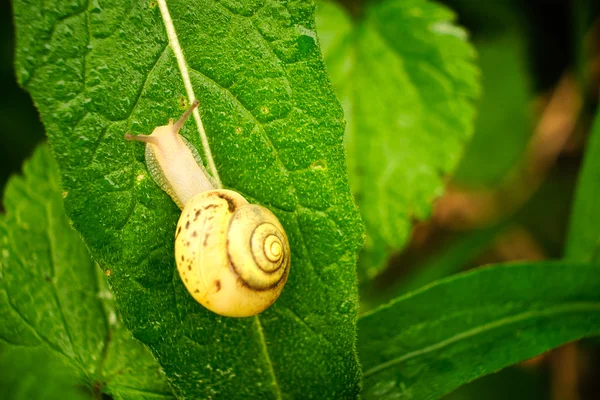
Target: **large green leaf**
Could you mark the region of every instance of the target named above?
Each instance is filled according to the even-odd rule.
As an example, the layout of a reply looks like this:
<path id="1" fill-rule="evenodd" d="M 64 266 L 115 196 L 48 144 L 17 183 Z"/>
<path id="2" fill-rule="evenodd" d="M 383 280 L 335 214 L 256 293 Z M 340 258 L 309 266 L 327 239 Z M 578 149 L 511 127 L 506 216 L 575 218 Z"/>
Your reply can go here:
<path id="1" fill-rule="evenodd" d="M 93 394 L 107 393 L 117 399 L 126 398 L 169 399 L 173 397 L 156 361 L 146 347 L 133 338 L 117 319 L 112 298 L 101 270 L 93 264 L 83 242 L 67 221 L 63 207 L 58 168 L 47 147 L 43 145 L 25 166 L 25 177 L 13 177 L 7 185 L 3 201 L 6 211 L 0 218 L 0 313 L 2 317 L 0 328 L 0 340 L 20 351 L 9 356 L 35 360 L 37 357 L 50 366 L 65 366 L 79 375 L 70 385 L 86 385 Z M 23 379 L 23 384 L 11 393 L 18 398 L 31 391 L 30 378 L 16 376 L 15 379 Z M 44 375 L 43 366 L 38 366 L 33 376 Z M 44 349 L 49 349 L 54 355 L 43 355 Z M 46 395 L 58 396 L 47 388 Z M 33 380 L 31 384 L 41 385 L 41 380 Z M 69 376 L 57 371 L 53 376 Z"/>
<path id="2" fill-rule="evenodd" d="M 565 257 L 570 260 L 594 262 L 600 261 L 600 207 L 597 206 L 600 194 L 600 112 L 597 112 L 588 143 L 586 147 L 585 159 L 579 176 L 574 204 L 571 216 Z"/>
<path id="3" fill-rule="evenodd" d="M 331 2 L 319 2 L 317 25 L 325 59 L 336 92 L 343 105 L 347 122 L 345 139 L 351 187 L 367 227 L 368 240 L 360 260 L 359 273 L 362 278 L 372 277 L 384 266 L 390 252 L 399 250 L 406 244 L 414 219 L 421 220 L 429 216 L 434 199 L 442 194 L 445 176 L 458 164 L 463 148 L 473 129 L 474 100 L 478 92 L 477 71 L 473 63 L 474 51 L 468 43 L 465 31 L 453 24 L 454 14 L 447 9 L 429 0 L 385 0 L 368 4 L 362 15 L 353 21 L 341 7 Z"/>
<path id="4" fill-rule="evenodd" d="M 301 1 L 189 1 L 75 2 L 14 0 L 17 35 L 17 72 L 20 83 L 30 92 L 40 112 L 61 170 L 67 212 L 97 260 L 110 275 L 109 281 L 127 328 L 153 351 L 180 397 L 196 398 L 299 397 L 336 398 L 351 397 L 357 394 L 360 372 L 354 343 L 357 306 L 355 263 L 363 229 L 348 188 L 343 148 L 343 115 L 327 77 L 316 40 L 312 3 Z M 248 200 L 268 206 L 278 217 L 288 233 L 292 249 L 292 264 L 288 282 L 279 300 L 260 316 L 243 319 L 221 318 L 198 305 L 186 291 L 177 274 L 173 257 L 173 236 L 180 210 L 154 183 L 146 170 L 143 145 L 122 140 L 124 132 L 147 133 L 179 114 L 192 97 L 197 97 L 214 159 L 224 186 L 242 193 Z M 200 149 L 199 127 L 190 120 L 181 133 Z M 182 52 L 167 37 L 167 27 L 179 42 Z M 177 56 L 188 66 L 185 73 L 178 67 Z"/>
<path id="5" fill-rule="evenodd" d="M 443 280 L 405 296 L 360 318 L 359 323 L 359 353 L 364 370 L 364 399 L 396 399 L 402 397 L 421 399 L 435 399 L 476 378 L 529 358 L 567 342 L 600 333 L 600 277 L 597 266 L 548 262 L 544 263 L 500 266 L 479 269 Z"/>

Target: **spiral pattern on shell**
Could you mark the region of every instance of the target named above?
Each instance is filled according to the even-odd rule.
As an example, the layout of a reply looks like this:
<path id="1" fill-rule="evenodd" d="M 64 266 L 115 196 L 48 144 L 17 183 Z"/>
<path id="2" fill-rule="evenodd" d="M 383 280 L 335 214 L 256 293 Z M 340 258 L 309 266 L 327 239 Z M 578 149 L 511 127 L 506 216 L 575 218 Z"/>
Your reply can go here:
<path id="1" fill-rule="evenodd" d="M 221 315 L 241 317 L 255 315 L 270 306 L 278 297 L 287 279 L 290 266 L 290 247 L 285 231 L 274 214 L 263 206 L 248 203 L 238 192 L 226 190 L 213 190 L 200 194 L 189 201 L 184 208 L 176 229 L 175 254 L 179 273 L 187 289 L 197 301 L 209 309 Z"/>

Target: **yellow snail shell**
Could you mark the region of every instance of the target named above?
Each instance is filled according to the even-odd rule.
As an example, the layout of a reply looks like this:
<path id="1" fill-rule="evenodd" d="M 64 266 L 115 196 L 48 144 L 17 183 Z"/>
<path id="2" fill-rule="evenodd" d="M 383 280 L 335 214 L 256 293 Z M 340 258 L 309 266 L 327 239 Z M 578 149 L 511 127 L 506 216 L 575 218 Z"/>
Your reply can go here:
<path id="1" fill-rule="evenodd" d="M 278 297 L 287 279 L 290 261 L 290 248 L 283 228 L 273 213 L 261 206 L 250 204 L 237 192 L 226 190 L 213 190 L 197 195 L 185 206 L 176 229 L 175 255 L 180 275 L 187 289 L 198 302 L 207 308 L 221 315 L 240 317 L 255 315 L 270 306 Z"/>
<path id="2" fill-rule="evenodd" d="M 178 134 L 179 130 L 197 105 L 196 100 L 177 122 L 155 128 L 151 135 L 125 135 L 126 139 L 146 142 L 146 161 L 148 170 L 155 181 L 183 210 L 176 229 L 175 240 L 175 258 L 180 276 L 190 294 L 203 306 L 220 315 L 235 317 L 245 317 L 255 315 L 265 310 L 278 298 L 287 280 L 290 267 L 290 246 L 283 227 L 273 213 L 261 205 L 249 204 L 238 192 L 222 189 L 214 189 L 215 183 L 206 172 L 197 151 Z"/>

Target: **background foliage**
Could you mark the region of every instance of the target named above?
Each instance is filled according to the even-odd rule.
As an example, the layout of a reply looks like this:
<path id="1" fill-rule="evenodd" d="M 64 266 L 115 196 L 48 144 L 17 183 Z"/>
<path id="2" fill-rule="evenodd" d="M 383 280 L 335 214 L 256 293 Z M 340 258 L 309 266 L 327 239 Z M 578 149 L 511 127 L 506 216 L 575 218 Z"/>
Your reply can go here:
<path id="1" fill-rule="evenodd" d="M 225 135 L 211 142 L 225 184 L 274 209 L 291 233 L 297 274 L 276 306 L 258 318 L 239 321 L 216 318 L 191 302 L 172 274 L 169 229 L 150 229 L 151 258 L 141 263 L 132 250 L 151 220 L 162 226 L 171 226 L 178 211 L 148 179 L 132 189 L 127 178 L 144 175 L 142 149 L 120 140 L 124 129 L 141 134 L 179 114 L 184 91 L 168 50 L 151 69 L 152 57 L 121 57 L 148 53 L 119 47 L 114 31 L 139 46 L 166 44 L 156 2 L 140 2 L 126 15 L 110 4 L 97 4 L 79 19 L 76 3 L 48 9 L 41 24 L 32 24 L 39 9 L 14 3 L 21 40 L 16 74 L 35 99 L 61 170 L 43 145 L 24 166 L 24 177 L 13 177 L 4 188 L 1 228 L 0 385 L 3 398 L 163 398 L 199 396 L 354 397 L 361 382 L 364 398 L 412 398 L 491 399 L 510 392 L 514 398 L 592 399 L 599 389 L 600 353 L 593 339 L 541 354 L 566 342 L 599 334 L 600 324 L 597 273 L 598 213 L 595 206 L 599 169 L 600 118 L 596 112 L 599 86 L 600 6 L 594 1 L 446 0 L 443 4 L 422 0 L 317 2 L 316 11 L 296 3 L 225 2 L 211 9 L 210 24 L 180 1 L 171 3 L 189 49 L 207 129 Z M 14 32 L 6 9 L 3 26 L 0 110 L 3 185 L 43 138 L 43 128 L 28 95 L 17 86 L 13 68 Z M 358 305 L 353 267 L 362 232 L 345 181 L 340 108 L 327 81 L 326 73 L 343 108 L 346 123 L 344 142 L 350 187 L 365 223 L 367 239 L 358 261 L 360 318 L 354 319 Z M 92 71 L 78 100 L 76 79 L 46 67 L 31 80 L 31 66 L 66 61 L 70 71 L 84 51 Z M 119 225 L 119 210 L 133 197 L 155 211 L 134 216 L 135 225 Z M 131 117 L 120 115 L 128 98 L 136 94 L 136 77 L 151 76 Z M 137 22 L 141 31 L 106 29 L 124 16 Z M 83 110 L 101 116 L 74 127 L 69 120 Z M 102 274 L 93 262 L 78 234 L 70 230 L 71 220 L 106 273 Z M 86 25 L 98 40 L 93 44 L 75 40 Z M 212 32 L 201 40 L 191 35 L 195 22 Z M 90 193 L 76 182 L 103 179 Z M 231 126 L 241 126 L 250 139 L 227 133 Z M 119 322 L 110 293 L 114 293 L 127 329 Z M 92 155 L 89 144 L 99 136 L 106 142 Z M 275 163 L 282 158 L 283 169 L 247 168 Z M 323 59 L 314 45 L 314 17 Z M 55 19 L 62 23 L 49 37 L 46 30 Z M 217 37 L 235 26 L 224 46 Z M 337 249 L 322 245 L 339 234 Z M 257 361 L 250 369 L 242 353 Z M 323 268 L 323 276 L 314 275 L 310 267 Z M 512 366 L 467 385 L 473 379 Z M 285 194 L 291 186 L 300 197 Z M 76 19 L 60 18 L 73 11 Z M 61 203 L 65 196 L 69 220 Z M 283 125 L 289 135 L 277 135 Z M 333 283 L 326 289 L 319 278 Z M 109 274 L 112 292 L 105 285 Z"/>

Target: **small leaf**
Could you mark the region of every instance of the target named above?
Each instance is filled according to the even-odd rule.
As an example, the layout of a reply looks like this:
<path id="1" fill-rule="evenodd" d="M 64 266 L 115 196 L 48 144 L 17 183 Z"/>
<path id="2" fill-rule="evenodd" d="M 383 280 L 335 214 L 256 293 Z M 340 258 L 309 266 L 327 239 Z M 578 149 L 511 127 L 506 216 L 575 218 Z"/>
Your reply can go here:
<path id="1" fill-rule="evenodd" d="M 156 361 L 145 347 L 133 338 L 117 319 L 110 293 L 107 289 L 104 275 L 92 262 L 83 242 L 67 221 L 63 208 L 58 169 L 46 146 L 42 146 L 24 166 L 25 177 L 12 177 L 5 190 L 4 203 L 6 214 L 0 217 L 0 312 L 3 322 L 0 328 L 0 339 L 11 346 L 35 349 L 46 348 L 52 351 L 57 364 L 66 364 L 78 372 L 78 380 L 71 383 L 89 386 L 90 391 L 109 394 L 115 398 L 137 398 L 170 399 L 172 395 Z"/>
<path id="2" fill-rule="evenodd" d="M 14 0 L 17 35 L 17 71 L 21 84 L 30 92 L 44 122 L 54 154 L 59 162 L 67 212 L 101 267 L 111 271 L 109 281 L 124 321 L 135 337 L 151 348 L 180 397 L 195 398 L 310 398 L 350 398 L 358 393 L 360 373 L 355 346 L 355 333 L 357 309 L 356 258 L 362 239 L 362 226 L 347 183 L 343 146 L 343 115 L 327 77 L 316 38 L 312 3 L 303 1 L 197 1 L 169 0 L 75 4 L 57 0 L 29 2 Z M 252 202 L 267 206 L 275 213 L 288 233 L 292 250 L 292 263 L 287 285 L 274 305 L 258 317 L 242 319 L 223 318 L 205 310 L 188 294 L 176 271 L 173 253 L 174 233 L 180 210 L 151 179 L 144 161 L 144 145 L 124 141 L 124 133 L 146 134 L 182 114 L 183 105 L 197 97 L 212 156 L 223 185 L 237 191 Z M 200 150 L 199 124 L 190 120 L 180 132 Z"/>
<path id="3" fill-rule="evenodd" d="M 566 248 L 566 258 L 570 260 L 593 262 L 600 261 L 600 209 L 597 201 L 600 195 L 600 112 L 597 112 L 586 150 L 584 162 L 578 180 L 574 205 L 572 211 Z"/>
<path id="4" fill-rule="evenodd" d="M 600 275 L 596 265 L 583 265 L 564 262 L 547 262 L 530 264 L 497 266 L 479 269 L 443 280 L 405 296 L 360 318 L 359 323 L 359 354 L 365 372 L 363 394 L 365 399 L 394 399 L 402 397 L 421 399 L 436 399 L 470 381 L 573 340 L 600 334 Z"/>
<path id="5" fill-rule="evenodd" d="M 354 23 L 341 7 L 331 2 L 318 2 L 317 25 L 325 59 L 336 92 L 343 105 L 347 122 L 345 139 L 351 187 L 366 225 L 369 238 L 360 259 L 359 273 L 363 279 L 373 277 L 384 265 L 390 252 L 400 250 L 408 240 L 413 221 L 429 217 L 433 200 L 442 194 L 445 176 L 454 169 L 473 130 L 474 100 L 478 94 L 477 71 L 473 63 L 474 51 L 467 41 L 467 33 L 453 23 L 455 17 L 451 11 L 433 2 L 422 0 L 386 0 L 367 4 L 363 14 Z"/>

